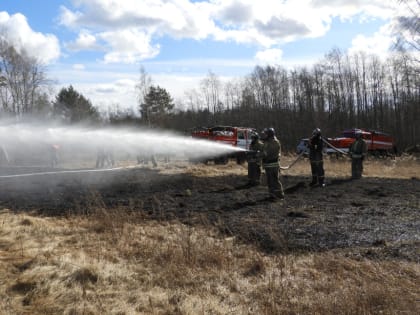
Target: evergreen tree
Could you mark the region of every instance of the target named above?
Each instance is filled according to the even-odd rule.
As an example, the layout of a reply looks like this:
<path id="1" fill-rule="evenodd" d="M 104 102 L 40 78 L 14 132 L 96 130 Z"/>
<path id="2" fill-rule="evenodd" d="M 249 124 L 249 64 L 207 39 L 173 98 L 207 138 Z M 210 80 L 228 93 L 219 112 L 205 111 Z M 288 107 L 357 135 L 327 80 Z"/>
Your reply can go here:
<path id="1" fill-rule="evenodd" d="M 81 94 L 74 89 L 72 85 L 67 88 L 62 88 L 56 97 L 54 104 L 54 111 L 55 115 L 71 123 L 76 123 L 84 121 L 98 121 L 100 117 L 98 110 L 94 107 L 90 101 Z"/>
<path id="2" fill-rule="evenodd" d="M 174 107 L 173 100 L 169 93 L 165 89 L 158 86 L 150 86 L 149 90 L 144 99 L 144 102 L 140 104 L 140 112 L 143 120 L 149 125 L 160 125 L 165 115 L 169 113 Z"/>

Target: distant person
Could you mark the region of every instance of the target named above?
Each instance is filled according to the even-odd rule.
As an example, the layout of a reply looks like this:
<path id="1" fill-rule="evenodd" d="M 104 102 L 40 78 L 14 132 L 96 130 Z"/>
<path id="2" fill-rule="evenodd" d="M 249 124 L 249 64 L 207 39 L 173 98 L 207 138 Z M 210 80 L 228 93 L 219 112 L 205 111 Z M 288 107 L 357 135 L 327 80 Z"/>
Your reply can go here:
<path id="1" fill-rule="evenodd" d="M 113 151 L 111 148 L 106 148 L 102 146 L 97 148 L 97 153 L 96 168 L 113 167 L 115 164 L 114 156 Z"/>
<path id="2" fill-rule="evenodd" d="M 309 158 L 311 167 L 312 179 L 309 185 L 312 187 L 318 185 L 321 187 L 325 187 L 324 178 L 323 153 L 323 141 L 321 136 L 321 132 L 320 128 L 313 129 L 312 135 L 308 142 L 309 152 Z"/>
<path id="3" fill-rule="evenodd" d="M 49 148 L 49 156 L 50 166 L 53 168 L 57 167 L 59 160 L 58 153 L 60 146 L 56 144 L 51 144 Z"/>
<path id="4" fill-rule="evenodd" d="M 150 154 L 150 159 L 152 163 L 153 167 L 157 167 L 158 165 L 154 154 L 152 154 L 151 156 Z"/>
<path id="5" fill-rule="evenodd" d="M 164 163 L 168 164 L 169 162 L 170 164 L 170 158 L 171 160 L 170 154 L 164 154 Z"/>
<path id="6" fill-rule="evenodd" d="M 97 151 L 96 168 L 103 168 L 105 165 L 106 155 L 105 148 L 103 147 L 99 147 L 98 146 Z"/>
<path id="7" fill-rule="evenodd" d="M 112 148 L 109 148 L 105 149 L 105 161 L 108 167 L 114 167 L 115 165 L 114 153 Z"/>
<path id="8" fill-rule="evenodd" d="M 153 167 L 157 167 L 158 165 L 156 160 L 154 154 L 150 154 L 152 155 L 138 155 L 137 158 L 137 164 L 141 164 L 148 165 L 149 161 L 149 159 L 152 163 Z"/>
<path id="9" fill-rule="evenodd" d="M 263 149 L 263 144 L 260 140 L 259 136 L 256 132 L 251 135 L 251 141 L 249 149 L 249 153 L 247 154 L 248 172 L 248 181 L 247 186 L 251 187 L 260 185 L 261 177 L 261 169 L 262 161 L 261 156 Z"/>
<path id="10" fill-rule="evenodd" d="M 351 165 L 352 169 L 352 179 L 359 179 L 362 177 L 363 169 L 363 161 L 367 154 L 367 143 L 363 140 L 362 135 L 362 131 L 360 130 L 356 130 L 355 135 L 356 139 L 352 144 L 349 149 L 349 153 L 351 157 L 352 163 Z"/>
<path id="11" fill-rule="evenodd" d="M 6 150 L 3 146 L 0 146 L 0 165 L 5 165 L 9 164 L 10 161 L 9 158 L 8 154 Z"/>
<path id="12" fill-rule="evenodd" d="M 279 179 L 279 175 L 280 167 L 279 160 L 281 152 L 281 146 L 279 141 L 275 135 L 275 130 L 272 128 L 265 128 L 262 133 L 263 146 L 262 159 L 263 165 L 266 175 L 267 183 L 270 196 L 272 200 L 284 198 L 284 194 L 282 185 Z"/>

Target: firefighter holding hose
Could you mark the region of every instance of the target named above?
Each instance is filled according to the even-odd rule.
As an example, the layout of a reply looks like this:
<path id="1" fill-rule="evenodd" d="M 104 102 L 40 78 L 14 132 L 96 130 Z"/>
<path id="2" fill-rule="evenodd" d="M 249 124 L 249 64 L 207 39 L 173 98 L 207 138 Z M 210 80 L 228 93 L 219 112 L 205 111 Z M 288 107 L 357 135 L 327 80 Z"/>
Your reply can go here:
<path id="1" fill-rule="evenodd" d="M 247 155 L 248 173 L 248 182 L 246 186 L 249 187 L 256 186 L 260 185 L 261 175 L 261 163 L 262 165 L 261 157 L 261 153 L 263 150 L 263 143 L 260 141 L 258 133 L 254 132 L 251 136 L 251 141 Z"/>
<path id="2" fill-rule="evenodd" d="M 363 169 L 363 161 L 367 153 L 367 145 L 365 141 L 363 140 L 362 135 L 362 131 L 360 130 L 356 130 L 355 133 L 356 140 L 353 142 L 349 149 L 349 153 L 351 157 L 352 163 L 351 165 L 352 169 L 352 179 L 359 179 L 362 177 Z"/>
<path id="3" fill-rule="evenodd" d="M 284 194 L 282 185 L 279 179 L 279 174 L 280 168 L 279 159 L 281 152 L 281 148 L 279 140 L 275 137 L 275 130 L 272 128 L 265 128 L 262 133 L 263 146 L 262 157 L 263 166 L 266 174 L 267 183 L 270 196 L 270 199 L 275 200 L 284 198 Z"/>
<path id="4" fill-rule="evenodd" d="M 321 132 L 320 128 L 315 128 L 313 132 L 308 144 L 309 148 L 309 158 L 311 167 L 312 179 L 309 185 L 313 187 L 318 184 L 321 187 L 325 187 L 324 177 L 325 171 L 324 173 L 323 158 L 323 141 L 321 136 Z"/>

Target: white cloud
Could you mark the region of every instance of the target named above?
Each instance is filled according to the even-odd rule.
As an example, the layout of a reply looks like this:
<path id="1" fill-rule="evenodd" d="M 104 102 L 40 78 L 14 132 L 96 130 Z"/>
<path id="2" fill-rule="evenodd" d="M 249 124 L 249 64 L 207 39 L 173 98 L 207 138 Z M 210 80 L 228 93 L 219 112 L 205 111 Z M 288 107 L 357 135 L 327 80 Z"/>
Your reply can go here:
<path id="1" fill-rule="evenodd" d="M 359 19 L 374 18 L 390 18 L 396 5 L 380 0 L 363 1 L 359 0 L 258 0 L 219 0 L 192 2 L 187 0 L 150 0 L 134 1 L 100 0 L 77 0 L 73 9 L 61 7 L 60 23 L 74 30 L 84 30 L 73 43 L 74 47 L 92 48 L 99 38 L 105 42 L 100 44 L 104 51 L 104 61 L 108 63 L 117 62 L 133 63 L 156 56 L 159 52 L 158 40 L 162 35 L 175 38 L 206 39 L 252 44 L 268 48 L 305 37 L 313 38 L 323 36 L 329 29 L 333 18 L 337 17 L 347 19 L 355 17 Z"/>
<path id="2" fill-rule="evenodd" d="M 127 63 L 134 63 L 140 60 L 148 59 L 156 56 L 159 52 L 160 47 L 157 45 L 153 46 L 149 35 L 136 29 L 127 29 L 122 31 L 110 32 L 105 32 L 97 35 L 106 42 L 109 49 L 103 58 L 106 63 L 120 62 Z"/>
<path id="3" fill-rule="evenodd" d="M 273 16 L 270 20 L 265 23 L 258 21 L 255 22 L 255 26 L 258 31 L 267 36 L 271 38 L 280 40 L 285 39 L 289 37 L 295 37 L 299 36 L 304 37 L 310 34 L 310 29 L 302 22 L 291 19 L 285 17 L 281 17 Z"/>
<path id="4" fill-rule="evenodd" d="M 391 17 L 398 5 L 397 1 L 371 0 L 368 1 L 364 0 L 314 0 L 310 2 L 312 7 L 321 11 L 330 16 L 339 17 L 342 19 L 351 19 L 355 17 L 362 20 L 373 18 L 387 19 Z"/>
<path id="5" fill-rule="evenodd" d="M 360 52 L 364 52 L 368 54 L 373 54 L 378 56 L 384 59 L 389 55 L 389 50 L 394 43 L 394 39 L 391 35 L 390 24 L 384 26 L 377 32 L 372 36 L 369 37 L 361 34 L 355 37 L 352 41 L 352 47 L 347 51 L 351 54 Z"/>
<path id="6" fill-rule="evenodd" d="M 222 5 L 219 8 L 217 15 L 220 20 L 227 24 L 244 24 L 248 23 L 252 21 L 253 11 L 252 4 L 245 1 L 241 1 L 236 0 L 232 1 L 224 1 Z"/>
<path id="7" fill-rule="evenodd" d="M 75 64 L 71 67 L 75 70 L 80 70 L 78 71 L 85 70 L 85 66 L 82 64 Z"/>
<path id="8" fill-rule="evenodd" d="M 282 55 L 283 53 L 281 49 L 277 49 L 273 48 L 274 49 L 265 49 L 267 50 L 257 52 L 255 58 L 258 64 L 262 64 L 264 65 L 268 64 L 273 65 L 280 65 L 282 61 Z"/>
<path id="9" fill-rule="evenodd" d="M 86 28 L 100 29 L 107 31 L 135 28 L 140 28 L 145 31 L 157 34 L 163 33 L 178 37 L 205 38 L 214 26 L 208 16 L 207 3 L 190 3 L 189 1 L 181 0 L 170 1 L 158 0 L 128 1 L 104 0 L 80 0 L 76 2 L 79 11 L 72 11 L 65 7 L 61 8 L 60 23 L 68 27 L 76 29 L 81 27 Z"/>
<path id="10" fill-rule="evenodd" d="M 46 64 L 53 62 L 60 56 L 60 51 L 59 42 L 56 36 L 33 31 L 29 25 L 25 16 L 18 13 L 10 16 L 7 12 L 0 12 L 0 28 L 1 30 L 0 37 L 4 37 L 8 41 L 13 44 L 18 51 L 25 51 L 30 56 L 37 59 L 39 61 Z"/>
<path id="11" fill-rule="evenodd" d="M 82 30 L 79 34 L 77 39 L 73 42 L 67 43 L 67 48 L 68 48 L 75 51 L 84 50 L 93 50 L 98 49 L 99 46 L 97 42 L 96 37 L 86 30 Z"/>

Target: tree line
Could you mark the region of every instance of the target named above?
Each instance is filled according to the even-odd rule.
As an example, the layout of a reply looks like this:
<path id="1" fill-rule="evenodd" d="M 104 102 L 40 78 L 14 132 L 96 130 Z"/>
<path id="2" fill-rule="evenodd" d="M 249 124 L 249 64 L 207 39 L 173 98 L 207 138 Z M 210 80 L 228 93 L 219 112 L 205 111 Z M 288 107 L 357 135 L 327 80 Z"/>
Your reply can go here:
<path id="1" fill-rule="evenodd" d="M 407 54 L 399 53 L 384 62 L 378 56 L 361 53 L 353 55 L 345 54 L 334 48 L 323 60 L 310 67 L 302 67 L 289 70 L 281 66 L 256 66 L 250 74 L 243 79 L 224 84 L 211 72 L 203 82 L 201 91 L 190 91 L 183 103 L 183 109 L 173 113 L 167 113 L 172 117 L 166 127 L 178 129 L 182 126 L 226 124 L 254 127 L 260 129 L 267 127 L 274 127 L 286 148 L 293 148 L 299 138 L 308 136 L 315 127 L 321 128 L 324 136 L 338 136 L 344 128 L 362 128 L 387 132 L 395 136 L 399 149 L 420 142 L 420 81 L 419 70 L 416 64 Z"/>

